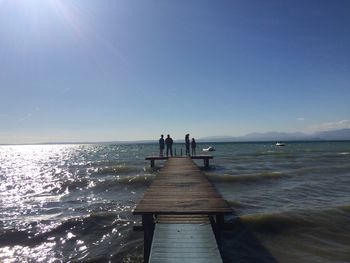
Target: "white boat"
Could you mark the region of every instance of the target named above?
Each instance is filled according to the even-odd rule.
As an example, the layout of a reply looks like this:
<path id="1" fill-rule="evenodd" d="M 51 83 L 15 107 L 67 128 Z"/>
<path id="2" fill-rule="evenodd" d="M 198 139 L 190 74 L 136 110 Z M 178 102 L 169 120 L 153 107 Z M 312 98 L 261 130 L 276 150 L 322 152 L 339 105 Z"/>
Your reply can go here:
<path id="1" fill-rule="evenodd" d="M 203 151 L 215 151 L 215 148 L 212 146 L 207 147 L 209 148 L 203 148 Z"/>
<path id="2" fill-rule="evenodd" d="M 285 144 L 283 143 L 278 142 L 274 145 L 279 146 L 285 146 Z"/>

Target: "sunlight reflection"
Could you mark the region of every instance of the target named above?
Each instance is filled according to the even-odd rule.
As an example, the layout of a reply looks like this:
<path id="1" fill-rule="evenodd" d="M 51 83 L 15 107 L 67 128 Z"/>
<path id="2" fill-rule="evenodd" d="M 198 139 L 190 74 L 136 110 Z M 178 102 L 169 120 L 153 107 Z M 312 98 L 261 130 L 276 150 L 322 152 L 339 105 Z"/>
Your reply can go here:
<path id="1" fill-rule="evenodd" d="M 135 202 L 129 196 L 129 186 L 125 189 L 125 184 L 132 176 L 128 175 L 133 168 L 133 164 L 126 164 L 123 156 L 108 152 L 115 146 L 104 146 L 88 145 L 42 145 L 0 146 L 0 176 L 1 180 L 0 189 L 0 215 L 1 233 L 0 238 L 3 246 L 0 250 L 0 262 L 65 262 L 69 259 L 80 260 L 93 254 L 99 254 L 99 248 L 91 252 L 91 244 L 98 244 L 103 247 L 109 247 L 111 242 L 117 238 L 118 245 L 120 240 L 128 237 L 124 234 L 131 230 L 124 218 L 125 213 L 129 213 Z M 108 172 L 98 174 L 90 171 L 102 167 Z M 115 173 L 111 167 L 118 167 L 118 180 Z"/>
<path id="2" fill-rule="evenodd" d="M 72 146 L 59 146 L 61 147 L 47 145 L 43 146 L 39 145 L 29 146 L 14 146 L 2 147 L 0 154 L 1 167 L 0 174 L 3 179 L 0 188 L 0 197 L 2 204 L 2 208 L 9 208 L 16 204 L 16 209 L 17 213 L 12 213 L 12 216 L 28 215 L 29 214 L 35 215 L 38 210 L 42 208 L 46 203 L 58 201 L 63 195 L 69 192 L 65 192 L 59 195 L 53 195 L 52 191 L 60 186 L 59 180 L 55 177 L 63 175 L 68 175 L 61 169 L 53 169 L 52 167 L 56 166 L 68 159 L 71 154 Z M 8 209 L 7 214 L 11 214 Z"/>
<path id="3" fill-rule="evenodd" d="M 55 242 L 47 242 L 36 247 L 20 246 L 18 245 L 11 247 L 8 246 L 0 248 L 0 261 L 4 263 L 21 262 L 53 262 L 55 261 L 54 257 L 55 253 L 53 249 Z"/>

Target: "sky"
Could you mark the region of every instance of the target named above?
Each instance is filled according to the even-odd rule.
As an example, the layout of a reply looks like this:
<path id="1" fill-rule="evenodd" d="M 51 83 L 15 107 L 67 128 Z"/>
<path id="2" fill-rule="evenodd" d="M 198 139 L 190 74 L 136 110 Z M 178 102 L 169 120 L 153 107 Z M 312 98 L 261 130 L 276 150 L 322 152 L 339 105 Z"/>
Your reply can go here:
<path id="1" fill-rule="evenodd" d="M 309 132 L 350 127 L 350 1 L 346 0 L 240 0 L 180 0 L 176 1 L 160 0 L 0 0 L 0 144 L 19 143 L 132 140 L 158 139 L 160 134 L 171 134 L 174 139 L 182 139 L 187 132 L 197 138 L 208 136 L 240 136 L 248 133 L 273 131 L 286 132 Z"/>

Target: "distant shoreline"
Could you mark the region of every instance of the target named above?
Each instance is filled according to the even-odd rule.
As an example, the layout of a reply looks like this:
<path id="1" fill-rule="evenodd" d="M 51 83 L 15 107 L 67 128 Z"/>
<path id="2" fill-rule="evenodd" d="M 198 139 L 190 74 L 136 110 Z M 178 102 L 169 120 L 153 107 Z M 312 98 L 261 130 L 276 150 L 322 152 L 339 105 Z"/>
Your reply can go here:
<path id="1" fill-rule="evenodd" d="M 0 146 L 18 146 L 51 145 L 92 145 L 96 144 L 109 145 L 125 145 L 148 144 L 158 144 L 158 140 L 143 140 L 141 141 L 116 141 L 94 142 L 53 142 L 31 143 L 7 144 L 0 144 Z M 321 140 L 323 139 L 315 140 L 258 140 L 236 141 L 214 141 L 216 140 L 210 141 L 202 141 L 198 139 L 198 144 L 211 144 L 209 143 L 222 144 L 228 143 L 237 144 L 258 144 L 269 143 L 274 144 L 278 141 L 279 142 L 283 142 L 292 144 L 295 143 L 313 143 L 317 142 L 321 143 L 332 142 L 349 142 L 350 139 L 340 140 Z M 181 144 L 185 142 L 182 140 L 174 140 L 174 144 Z"/>
<path id="2" fill-rule="evenodd" d="M 196 137 L 196 140 L 201 143 L 248 143 L 271 142 L 311 142 L 334 141 L 350 141 L 350 128 L 341 129 L 316 132 L 312 134 L 308 134 L 300 132 L 291 133 L 279 132 L 252 133 L 241 136 L 216 136 Z M 27 143 L 0 143 L 0 145 L 51 145 L 74 144 L 118 144 L 122 145 L 131 144 L 149 144 L 158 143 L 158 138 L 154 139 L 128 140 L 99 141 L 85 141 L 69 142 L 65 141 L 59 142 L 49 142 Z M 174 139 L 175 143 L 182 143 L 185 139 Z"/>

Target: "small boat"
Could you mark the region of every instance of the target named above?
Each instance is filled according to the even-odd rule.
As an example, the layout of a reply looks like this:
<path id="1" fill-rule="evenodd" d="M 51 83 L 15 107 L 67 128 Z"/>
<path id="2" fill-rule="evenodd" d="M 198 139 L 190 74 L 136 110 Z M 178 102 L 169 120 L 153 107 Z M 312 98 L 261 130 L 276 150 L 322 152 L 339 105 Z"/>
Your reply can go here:
<path id="1" fill-rule="evenodd" d="M 209 148 L 203 148 L 203 151 L 215 151 L 215 148 L 212 146 L 207 147 Z"/>
<path id="2" fill-rule="evenodd" d="M 274 145 L 279 146 L 285 146 L 285 144 L 283 143 L 278 142 Z"/>

